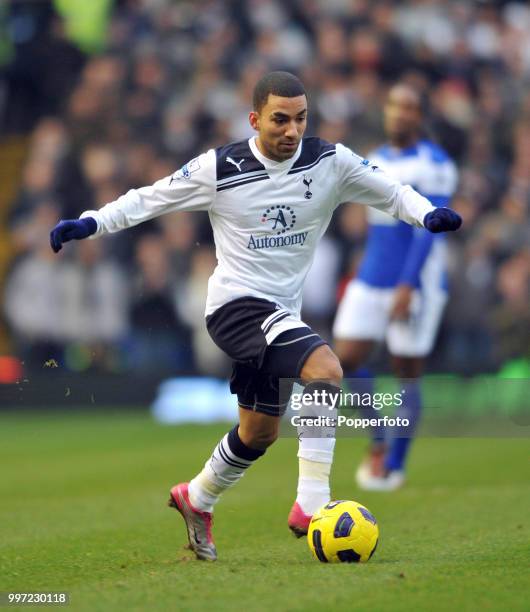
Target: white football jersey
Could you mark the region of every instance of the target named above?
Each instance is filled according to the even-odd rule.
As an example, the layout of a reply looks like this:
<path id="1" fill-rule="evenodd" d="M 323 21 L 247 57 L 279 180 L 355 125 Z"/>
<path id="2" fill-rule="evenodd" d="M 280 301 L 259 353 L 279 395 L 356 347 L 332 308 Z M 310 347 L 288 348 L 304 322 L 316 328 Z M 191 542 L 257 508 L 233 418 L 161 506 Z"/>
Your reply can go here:
<path id="1" fill-rule="evenodd" d="M 174 174 L 158 181 L 152 186 L 134 189 L 97 211 L 86 211 L 80 217 L 89 216 L 96 218 L 98 228 L 94 237 L 124 229 L 169 212 L 200 210 L 208 211 L 214 234 L 218 264 L 209 281 L 206 316 L 227 302 L 245 296 L 252 296 L 273 301 L 296 316 L 300 313 L 303 282 L 311 265 L 317 242 L 326 230 L 334 210 L 340 203 L 352 201 L 377 208 L 418 227 L 423 227 L 423 217 L 433 209 L 429 201 L 409 187 L 400 184 L 341 144 L 331 144 L 318 138 L 304 138 L 292 158 L 282 162 L 272 161 L 261 154 L 257 147 L 255 137 L 211 150 L 190 161 Z"/>

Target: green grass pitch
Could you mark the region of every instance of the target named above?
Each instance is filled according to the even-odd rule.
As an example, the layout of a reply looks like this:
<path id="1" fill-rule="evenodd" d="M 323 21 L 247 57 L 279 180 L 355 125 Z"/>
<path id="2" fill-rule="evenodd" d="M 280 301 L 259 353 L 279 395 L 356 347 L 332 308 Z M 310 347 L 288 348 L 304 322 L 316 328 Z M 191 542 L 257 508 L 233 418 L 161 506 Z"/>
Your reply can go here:
<path id="1" fill-rule="evenodd" d="M 169 487 L 177 481 L 188 479 L 198 471 L 227 426 L 164 427 L 153 423 L 149 416 L 140 412 L 0 415 L 0 591 L 69 591 L 72 610 L 336 610 L 528 610 L 530 598 L 529 579 L 530 492 L 529 475 L 530 440 L 526 439 L 419 439 L 411 454 L 409 485 L 395 494 L 381 494 L 358 492 L 353 482 L 353 471 L 366 445 L 363 440 L 339 439 L 333 473 L 333 497 L 361 501 L 375 514 L 382 533 L 376 554 L 368 564 L 325 565 L 312 560 L 305 540 L 294 540 L 285 524 L 295 493 L 297 468 L 296 439 L 280 439 L 217 506 L 214 531 L 220 559 L 214 564 L 195 561 L 183 547 L 186 541 L 184 525 L 178 513 L 166 507 Z"/>

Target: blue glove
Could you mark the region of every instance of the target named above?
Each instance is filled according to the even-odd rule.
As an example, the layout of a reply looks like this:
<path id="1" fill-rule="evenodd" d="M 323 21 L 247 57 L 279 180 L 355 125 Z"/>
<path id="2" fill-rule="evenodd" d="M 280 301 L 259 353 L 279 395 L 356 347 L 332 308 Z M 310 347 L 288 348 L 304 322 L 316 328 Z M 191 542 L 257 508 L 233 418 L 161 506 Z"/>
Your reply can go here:
<path id="1" fill-rule="evenodd" d="M 97 232 L 97 223 L 95 219 L 91 217 L 86 217 L 82 219 L 72 220 L 61 220 L 53 229 L 50 234 L 50 243 L 52 250 L 56 253 L 62 249 L 62 244 L 73 239 L 81 240 Z"/>
<path id="2" fill-rule="evenodd" d="M 426 214 L 423 222 L 426 229 L 432 233 L 438 233 L 448 231 L 455 231 L 462 225 L 462 218 L 455 212 L 452 209 L 444 207 L 437 207 L 436 209 Z"/>

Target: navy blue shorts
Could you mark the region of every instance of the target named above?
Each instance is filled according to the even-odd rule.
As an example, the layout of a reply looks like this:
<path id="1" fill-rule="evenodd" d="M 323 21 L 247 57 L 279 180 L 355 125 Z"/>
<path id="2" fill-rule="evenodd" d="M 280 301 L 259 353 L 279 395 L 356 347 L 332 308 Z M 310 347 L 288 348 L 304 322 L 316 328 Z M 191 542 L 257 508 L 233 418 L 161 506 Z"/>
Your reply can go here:
<path id="1" fill-rule="evenodd" d="M 206 319 L 208 331 L 213 340 L 233 361 L 233 369 L 230 384 L 231 393 L 237 394 L 239 405 L 247 409 L 274 416 L 282 415 L 288 403 L 292 385 L 282 385 L 280 390 L 279 379 L 298 379 L 308 357 L 317 347 L 327 344 L 317 333 L 273 302 L 258 298 L 246 297 L 234 300 L 222 306 Z"/>

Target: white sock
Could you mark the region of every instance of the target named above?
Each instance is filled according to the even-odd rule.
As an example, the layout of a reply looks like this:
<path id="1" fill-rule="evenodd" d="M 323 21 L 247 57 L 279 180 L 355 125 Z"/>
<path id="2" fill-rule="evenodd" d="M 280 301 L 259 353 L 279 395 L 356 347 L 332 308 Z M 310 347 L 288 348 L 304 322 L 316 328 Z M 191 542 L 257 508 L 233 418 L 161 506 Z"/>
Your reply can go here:
<path id="1" fill-rule="evenodd" d="M 301 438 L 299 442 L 299 475 L 296 501 L 300 506 L 305 514 L 312 515 L 322 506 L 330 501 L 330 488 L 329 479 L 333 458 L 335 438 Z"/>
<path id="2" fill-rule="evenodd" d="M 333 458 L 335 443 L 335 428 L 334 423 L 337 417 L 337 409 L 325 404 L 323 397 L 319 398 L 316 394 L 318 387 L 310 384 L 305 388 L 304 393 L 315 393 L 313 402 L 306 403 L 300 410 L 300 424 L 297 429 L 298 433 L 299 445 L 298 455 L 299 459 L 299 476 L 296 501 L 306 515 L 312 515 L 321 507 L 330 501 L 330 486 L 329 479 Z M 326 422 L 321 425 L 313 425 L 315 417 L 319 419 L 325 418 Z"/>
<path id="3" fill-rule="evenodd" d="M 189 482 L 188 492 L 191 503 L 196 509 L 207 512 L 212 512 L 213 507 L 218 500 L 222 492 L 236 484 L 244 474 L 247 468 L 251 466 L 255 460 L 265 452 L 245 447 L 238 437 L 237 427 L 222 438 L 198 475 Z M 240 452 L 236 455 L 231 448 L 230 441 L 236 439 L 236 443 L 231 445 L 239 447 Z M 241 458 L 241 448 L 248 458 Z"/>

